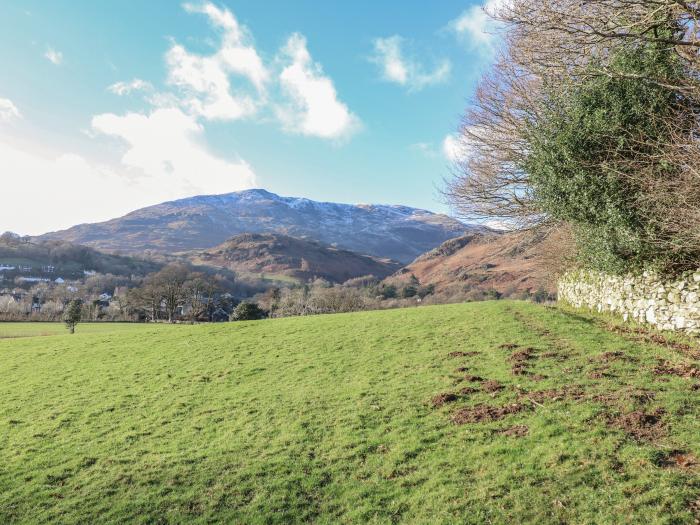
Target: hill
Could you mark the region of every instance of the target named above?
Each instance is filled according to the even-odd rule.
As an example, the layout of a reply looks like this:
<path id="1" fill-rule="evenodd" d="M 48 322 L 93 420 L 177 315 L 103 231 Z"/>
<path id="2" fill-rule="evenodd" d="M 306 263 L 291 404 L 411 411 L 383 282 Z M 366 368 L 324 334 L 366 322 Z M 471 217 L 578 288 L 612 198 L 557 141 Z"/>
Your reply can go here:
<path id="1" fill-rule="evenodd" d="M 0 522 L 69 523 L 543 523 L 691 523 L 699 517 L 700 391 L 697 387 L 698 349 L 657 335 L 614 325 L 582 313 L 518 302 L 502 301 L 213 325 L 79 325 L 77 334 L 0 339 L 0 440 Z M 31 324 L 36 333 L 66 332 L 61 325 Z M 0 335 L 28 335 L 13 332 L 15 325 L 0 324 Z"/>
<path id="2" fill-rule="evenodd" d="M 243 234 L 234 237 L 219 246 L 202 251 L 187 254 L 187 258 L 195 264 L 225 268 L 242 274 L 271 275 L 281 275 L 305 282 L 317 278 L 322 278 L 335 283 L 341 283 L 351 278 L 368 275 L 373 275 L 381 279 L 394 272 L 401 266 L 393 261 L 359 254 L 325 245 L 315 241 L 305 240 L 277 234 Z"/>
<path id="3" fill-rule="evenodd" d="M 517 243 L 511 234 L 491 234 L 471 233 L 447 241 L 436 248 L 422 255 L 395 274 L 385 280 L 389 283 L 400 284 L 408 281 L 412 275 L 418 279 L 421 285 L 433 285 L 438 293 L 455 293 L 473 290 L 495 290 L 501 293 L 532 292 L 542 289 L 554 292 L 554 285 L 542 265 L 541 242 Z"/>
<path id="4" fill-rule="evenodd" d="M 83 278 L 85 272 L 109 273 L 122 276 L 143 275 L 156 271 L 160 268 L 160 264 L 134 257 L 103 253 L 90 247 L 76 245 L 65 241 L 35 240 L 20 237 L 14 234 L 7 232 L 0 236 L 0 266 L 6 269 L 1 273 L 8 278 L 19 274 L 43 277 Z"/>
<path id="5" fill-rule="evenodd" d="M 182 251 L 206 249 L 221 244 L 234 235 L 245 233 L 273 233 L 314 240 L 346 249 L 406 263 L 448 239 L 458 236 L 473 228 L 447 216 L 404 206 L 372 205 L 355 205 L 319 202 L 301 198 L 282 197 L 260 189 L 210 196 L 200 196 L 168 202 L 134 211 L 125 216 L 101 223 L 79 225 L 66 230 L 42 235 L 40 239 L 63 240 L 90 246 L 107 251 L 119 251 L 125 253 L 140 253 L 151 250 L 169 253 Z"/>

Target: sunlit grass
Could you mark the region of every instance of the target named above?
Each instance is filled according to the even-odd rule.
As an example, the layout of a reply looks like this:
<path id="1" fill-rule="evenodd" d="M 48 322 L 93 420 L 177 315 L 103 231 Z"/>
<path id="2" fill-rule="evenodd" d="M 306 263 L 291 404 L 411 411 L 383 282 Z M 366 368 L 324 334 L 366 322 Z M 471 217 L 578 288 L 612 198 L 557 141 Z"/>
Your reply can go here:
<path id="1" fill-rule="evenodd" d="M 673 450 L 700 457 L 699 393 L 693 379 L 652 373 L 659 359 L 688 364 L 693 360 L 674 349 L 638 342 L 607 330 L 599 320 L 568 311 L 503 301 L 361 313 L 208 325 L 79 325 L 76 335 L 68 335 L 62 325 L 0 325 L 0 333 L 53 331 L 56 335 L 0 340 L 0 522 L 75 523 L 303 523 L 693 523 L 693 504 L 700 496 L 700 483 L 695 465 L 675 466 L 668 458 Z M 664 411 L 658 436 L 640 441 L 610 422 L 622 413 Z M 450 420 L 459 410 L 484 405 L 501 407 L 515 403 L 523 408 L 500 419 L 457 425 Z M 513 375 L 513 352 L 530 351 L 523 375 Z M 466 381 L 467 374 L 500 382 L 504 389 L 485 393 L 482 381 Z M 457 393 L 456 399 L 436 409 L 430 401 L 439 393 Z M 501 432 L 517 426 L 528 427 L 521 438 Z M 451 358 L 451 352 L 477 353 Z M 537 392 L 562 392 L 546 398 Z"/>

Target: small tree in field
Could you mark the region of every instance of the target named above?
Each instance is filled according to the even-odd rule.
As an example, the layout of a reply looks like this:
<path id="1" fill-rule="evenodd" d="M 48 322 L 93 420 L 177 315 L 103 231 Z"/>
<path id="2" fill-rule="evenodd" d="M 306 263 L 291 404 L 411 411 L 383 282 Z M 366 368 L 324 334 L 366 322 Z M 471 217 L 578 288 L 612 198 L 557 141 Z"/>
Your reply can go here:
<path id="1" fill-rule="evenodd" d="M 75 326 L 80 322 L 82 313 L 82 301 L 78 300 L 72 300 L 68 305 L 65 310 L 64 315 L 64 322 L 72 335 L 75 331 Z"/>

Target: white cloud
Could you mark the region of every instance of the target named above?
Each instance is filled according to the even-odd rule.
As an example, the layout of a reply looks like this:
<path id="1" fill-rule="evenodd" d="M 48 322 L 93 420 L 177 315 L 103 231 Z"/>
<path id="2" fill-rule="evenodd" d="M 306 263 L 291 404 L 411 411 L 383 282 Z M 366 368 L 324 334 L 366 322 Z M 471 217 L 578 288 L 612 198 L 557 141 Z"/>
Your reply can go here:
<path id="1" fill-rule="evenodd" d="M 217 157 L 207 150 L 203 143 L 203 127 L 191 116 L 176 108 L 161 108 L 149 114 L 129 113 L 123 116 L 112 114 L 104 114 L 93 117 L 92 126 L 95 131 L 118 138 L 126 143 L 126 151 L 121 159 L 122 164 L 136 173 L 135 180 L 150 194 L 171 198 L 203 193 L 225 193 L 255 186 L 255 175 L 251 167 L 244 161 L 230 161 Z"/>
<path id="2" fill-rule="evenodd" d="M 62 52 L 56 50 L 48 46 L 46 53 L 45 51 L 44 57 L 48 59 L 52 63 L 55 65 L 60 65 L 63 60 L 63 56 Z"/>
<path id="3" fill-rule="evenodd" d="M 0 163 L 5 187 L 13 198 L 5 200 L 0 208 L 0 231 L 8 230 L 33 235 L 69 227 L 80 223 L 107 220 L 144 206 L 193 195 L 223 193 L 255 186 L 255 173 L 245 161 L 223 159 L 209 152 L 202 143 L 202 126 L 178 109 L 158 109 L 148 115 L 130 113 L 123 116 L 105 114 L 94 117 L 92 122 L 94 131 L 116 137 L 127 145 L 120 164 L 100 164 L 74 152 L 55 152 L 41 144 L 14 140 L 6 136 L 0 136 Z"/>
<path id="4" fill-rule="evenodd" d="M 0 98 L 0 121 L 10 121 L 21 117 L 21 114 L 18 109 L 12 101 L 8 99 L 4 98 Z"/>
<path id="5" fill-rule="evenodd" d="M 289 64 L 279 73 L 279 81 L 284 94 L 290 99 L 290 105 L 278 108 L 278 113 L 287 131 L 329 139 L 341 139 L 347 137 L 357 130 L 361 122 L 338 97 L 335 87 L 331 79 L 325 75 L 320 64 L 314 62 L 307 48 L 306 40 L 303 35 L 295 33 L 288 40 L 282 51 L 282 60 Z"/>
<path id="6" fill-rule="evenodd" d="M 130 94 L 137 91 L 153 91 L 153 85 L 149 82 L 136 78 L 129 82 L 118 82 L 113 84 L 108 87 L 109 91 L 117 95 L 122 96 Z"/>
<path id="7" fill-rule="evenodd" d="M 131 194 L 125 186 L 124 181 L 109 171 L 91 164 L 82 157 L 72 153 L 46 154 L 43 147 L 36 145 L 33 150 L 27 151 L 0 139 L 0 155 L 3 165 L 3 181 L 12 198 L 6 199 L 0 209 L 0 231 L 10 230 L 22 234 L 38 234 L 67 227 L 90 220 L 103 220 L 124 213 L 144 199 L 144 195 L 138 192 Z"/>
<path id="8" fill-rule="evenodd" d="M 381 67 L 383 79 L 407 87 L 412 90 L 420 90 L 427 86 L 444 82 L 449 78 L 451 67 L 449 60 L 444 60 L 437 64 L 432 71 L 426 72 L 424 67 L 414 59 L 405 57 L 402 51 L 403 39 L 397 35 L 386 38 L 378 38 L 374 40 L 374 53 L 369 59 Z"/>
<path id="9" fill-rule="evenodd" d="M 471 45 L 483 47 L 490 49 L 494 45 L 495 35 L 498 28 L 498 23 L 489 16 L 498 12 L 505 4 L 509 0 L 487 0 L 484 4 L 473 5 L 462 13 L 459 17 L 449 23 L 449 28 L 452 30 L 461 38 Z"/>
<path id="10" fill-rule="evenodd" d="M 221 45 L 213 55 L 203 56 L 188 52 L 182 45 L 174 44 L 165 56 L 168 69 L 168 82 L 182 91 L 182 103 L 190 112 L 210 120 L 234 120 L 255 114 L 265 94 L 265 87 L 269 77 L 269 73 L 253 44 L 248 30 L 240 24 L 229 10 L 219 8 L 210 3 L 198 4 L 185 4 L 185 8 L 188 12 L 205 14 L 212 25 L 222 31 Z M 253 91 L 244 83 L 237 85 L 234 95 L 230 77 L 234 75 L 241 77 L 254 87 Z"/>

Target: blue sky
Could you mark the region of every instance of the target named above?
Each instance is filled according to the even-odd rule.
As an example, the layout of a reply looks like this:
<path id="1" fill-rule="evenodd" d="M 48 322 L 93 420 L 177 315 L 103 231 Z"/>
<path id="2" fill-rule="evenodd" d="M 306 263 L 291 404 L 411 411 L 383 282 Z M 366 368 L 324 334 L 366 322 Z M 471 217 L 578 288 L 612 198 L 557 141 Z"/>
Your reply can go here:
<path id="1" fill-rule="evenodd" d="M 66 1 L 59 2 L 5 1 L 0 6 L 0 167 L 4 201 L 0 209 L 0 229 L 32 234 L 113 217 L 143 206 L 190 195 L 262 187 L 277 193 L 328 201 L 402 204 L 447 212 L 437 193 L 455 150 L 450 140 L 481 74 L 492 59 L 494 40 L 481 4 L 467 1 L 275 1 L 229 0 L 216 2 Z"/>

